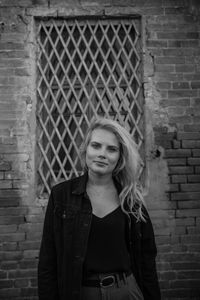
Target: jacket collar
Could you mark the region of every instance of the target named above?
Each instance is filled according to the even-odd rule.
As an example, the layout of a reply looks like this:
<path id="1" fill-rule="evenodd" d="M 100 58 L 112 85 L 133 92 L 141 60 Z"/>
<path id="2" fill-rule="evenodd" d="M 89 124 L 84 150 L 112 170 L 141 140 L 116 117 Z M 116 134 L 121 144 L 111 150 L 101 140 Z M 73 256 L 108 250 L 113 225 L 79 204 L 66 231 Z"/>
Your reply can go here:
<path id="1" fill-rule="evenodd" d="M 75 194 L 79 195 L 84 194 L 86 190 L 86 186 L 88 178 L 88 174 L 87 172 L 82 175 L 78 177 L 73 180 L 72 191 L 73 194 Z"/>
<path id="2" fill-rule="evenodd" d="M 72 193 L 74 194 L 81 195 L 79 194 L 84 194 L 86 191 L 86 187 L 88 179 L 88 174 L 87 172 L 82 175 L 74 179 L 72 187 Z M 119 195 L 122 189 L 122 187 L 120 183 L 114 178 L 114 183 L 116 187 L 118 193 Z"/>

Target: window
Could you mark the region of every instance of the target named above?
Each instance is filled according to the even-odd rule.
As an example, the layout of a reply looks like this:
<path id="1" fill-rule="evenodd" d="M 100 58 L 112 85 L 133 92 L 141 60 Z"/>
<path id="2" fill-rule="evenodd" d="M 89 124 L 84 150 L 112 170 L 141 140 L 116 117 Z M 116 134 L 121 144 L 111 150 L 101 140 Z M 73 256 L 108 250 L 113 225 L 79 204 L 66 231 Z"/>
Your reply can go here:
<path id="1" fill-rule="evenodd" d="M 82 172 L 80 162 L 79 149 L 91 120 L 95 116 L 106 116 L 120 121 L 131 133 L 142 152 L 144 142 L 143 131 L 143 106 L 141 49 L 140 18 L 135 17 L 123 18 L 94 18 L 81 18 L 38 20 L 37 27 L 37 40 L 39 47 L 37 62 L 37 123 L 38 133 L 37 140 L 38 150 L 37 154 L 38 164 L 38 177 L 39 195 L 49 193 L 51 187 L 54 183 L 64 179 L 68 179 Z"/>

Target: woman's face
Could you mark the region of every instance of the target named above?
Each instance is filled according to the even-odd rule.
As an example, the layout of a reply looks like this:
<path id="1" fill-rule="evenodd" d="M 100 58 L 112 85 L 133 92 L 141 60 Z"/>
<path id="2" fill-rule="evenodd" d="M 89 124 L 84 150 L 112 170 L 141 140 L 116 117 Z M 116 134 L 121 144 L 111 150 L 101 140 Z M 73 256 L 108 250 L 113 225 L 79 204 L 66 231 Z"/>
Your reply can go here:
<path id="1" fill-rule="evenodd" d="M 89 172 L 92 172 L 99 175 L 108 175 L 108 174 L 112 175 L 112 173 L 116 166 L 119 159 L 120 153 L 120 146 L 115 134 L 107 130 L 103 129 L 98 129 L 98 128 L 93 130 L 89 143 L 86 150 L 86 164 L 88 168 Z"/>

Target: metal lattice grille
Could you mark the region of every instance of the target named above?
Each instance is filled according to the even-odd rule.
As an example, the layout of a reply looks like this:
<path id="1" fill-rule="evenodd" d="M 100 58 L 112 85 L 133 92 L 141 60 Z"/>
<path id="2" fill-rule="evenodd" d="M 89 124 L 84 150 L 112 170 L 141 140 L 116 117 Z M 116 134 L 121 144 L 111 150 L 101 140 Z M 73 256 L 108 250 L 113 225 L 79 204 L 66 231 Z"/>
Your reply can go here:
<path id="1" fill-rule="evenodd" d="M 81 172 L 79 151 L 80 145 L 83 141 L 85 132 L 94 116 L 104 116 L 118 120 L 127 128 L 135 139 L 139 148 L 143 149 L 143 95 L 141 85 L 141 52 L 140 19 L 134 18 L 113 18 L 109 19 L 81 19 L 38 21 L 38 38 L 39 50 L 37 62 L 38 74 L 37 90 L 38 96 L 37 117 L 38 131 L 39 164 L 38 166 L 40 193 L 49 193 L 52 182 L 57 182 L 63 179 L 67 179 Z"/>

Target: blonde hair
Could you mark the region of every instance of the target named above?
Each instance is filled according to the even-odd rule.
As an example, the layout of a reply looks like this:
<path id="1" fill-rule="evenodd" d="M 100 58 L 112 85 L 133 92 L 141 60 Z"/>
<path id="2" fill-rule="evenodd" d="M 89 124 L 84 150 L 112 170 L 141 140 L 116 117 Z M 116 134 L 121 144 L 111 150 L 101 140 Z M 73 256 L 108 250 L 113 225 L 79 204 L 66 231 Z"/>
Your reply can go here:
<path id="1" fill-rule="evenodd" d="M 120 157 L 116 166 L 113 172 L 113 177 L 116 181 L 120 183 L 122 189 L 119 196 L 121 207 L 124 212 L 128 214 L 132 213 L 138 222 L 140 220 L 145 221 L 144 215 L 142 210 L 142 206 L 145 205 L 143 194 L 142 187 L 139 182 L 139 172 L 141 167 L 142 161 L 140 157 L 139 153 L 137 149 L 137 145 L 127 130 L 123 127 L 116 121 L 104 118 L 100 118 L 93 121 L 90 126 L 87 132 L 86 137 L 81 147 L 81 152 L 82 164 L 85 170 L 87 170 L 86 161 L 85 162 L 86 154 L 86 150 L 91 138 L 92 132 L 98 128 L 107 130 L 115 134 L 120 145 Z"/>

